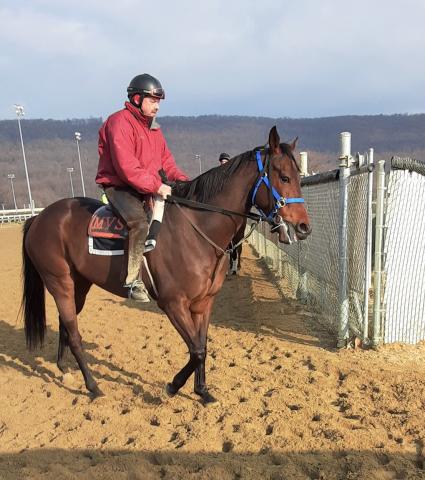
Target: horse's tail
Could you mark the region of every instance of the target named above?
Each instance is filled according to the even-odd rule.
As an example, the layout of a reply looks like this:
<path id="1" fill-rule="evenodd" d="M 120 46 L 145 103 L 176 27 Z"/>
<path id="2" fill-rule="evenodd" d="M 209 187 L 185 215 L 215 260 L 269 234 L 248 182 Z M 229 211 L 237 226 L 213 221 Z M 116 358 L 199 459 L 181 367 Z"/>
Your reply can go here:
<path id="1" fill-rule="evenodd" d="M 23 235 L 22 252 L 23 264 L 22 268 L 23 292 L 21 307 L 24 317 L 25 334 L 27 347 L 32 350 L 38 346 L 42 346 L 46 329 L 45 300 L 45 287 L 42 279 L 31 260 L 25 248 L 25 242 L 27 234 L 35 217 L 31 217 L 25 223 L 23 227 Z"/>

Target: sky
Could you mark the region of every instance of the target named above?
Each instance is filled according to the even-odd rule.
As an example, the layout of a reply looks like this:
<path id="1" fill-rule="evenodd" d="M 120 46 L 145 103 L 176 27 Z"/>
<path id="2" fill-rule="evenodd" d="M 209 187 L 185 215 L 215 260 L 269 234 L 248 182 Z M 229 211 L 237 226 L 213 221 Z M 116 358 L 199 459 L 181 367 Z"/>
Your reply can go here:
<path id="1" fill-rule="evenodd" d="M 14 103 L 25 105 L 26 118 L 71 118 L 106 117 L 123 106 L 129 81 L 137 74 L 149 73 L 160 80 L 166 92 L 166 98 L 161 105 L 160 115 L 241 115 L 296 118 L 347 115 L 406 113 L 425 113 L 425 0 L 388 1 L 384 0 L 163 0 L 0 0 L 0 119 L 15 118 Z"/>

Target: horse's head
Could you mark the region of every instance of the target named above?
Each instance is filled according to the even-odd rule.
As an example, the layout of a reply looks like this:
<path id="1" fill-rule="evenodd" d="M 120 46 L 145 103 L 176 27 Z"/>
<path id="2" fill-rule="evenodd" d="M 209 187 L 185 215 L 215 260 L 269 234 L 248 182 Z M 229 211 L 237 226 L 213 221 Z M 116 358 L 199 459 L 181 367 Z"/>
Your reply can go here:
<path id="1" fill-rule="evenodd" d="M 305 239 L 311 232 L 310 220 L 302 198 L 300 182 L 300 173 L 293 154 L 296 146 L 297 138 L 290 144 L 281 143 L 276 127 L 272 127 L 269 134 L 269 145 L 268 158 L 262 160 L 257 156 L 257 162 L 259 171 L 263 165 L 263 180 L 259 180 L 254 190 L 253 201 L 275 224 L 273 230 L 277 230 L 279 234 L 279 241 L 287 244 L 291 243 L 291 226 L 298 240 Z"/>

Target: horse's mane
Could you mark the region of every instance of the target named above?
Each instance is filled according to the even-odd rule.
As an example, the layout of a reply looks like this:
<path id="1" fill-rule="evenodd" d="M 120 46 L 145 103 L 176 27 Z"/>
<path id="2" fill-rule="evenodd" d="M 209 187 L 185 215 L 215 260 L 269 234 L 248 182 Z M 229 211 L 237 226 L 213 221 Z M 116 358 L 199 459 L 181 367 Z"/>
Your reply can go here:
<path id="1" fill-rule="evenodd" d="M 173 190 L 172 194 L 178 197 L 190 199 L 205 203 L 222 191 L 227 182 L 243 163 L 253 159 L 252 150 L 241 154 L 229 160 L 226 164 L 215 167 L 207 171 L 190 181 L 177 182 Z"/>
<path id="2" fill-rule="evenodd" d="M 199 202 L 206 203 L 212 198 L 221 192 L 225 186 L 227 182 L 240 167 L 248 161 L 255 160 L 252 149 L 239 155 L 229 160 L 226 164 L 215 167 L 205 172 L 191 181 L 178 181 L 172 192 L 176 196 L 182 198 L 191 199 Z M 280 146 L 283 154 L 293 160 L 298 170 L 299 168 L 294 157 L 290 146 L 283 142 Z M 264 149 L 264 147 L 257 147 L 254 151 L 258 149 Z"/>

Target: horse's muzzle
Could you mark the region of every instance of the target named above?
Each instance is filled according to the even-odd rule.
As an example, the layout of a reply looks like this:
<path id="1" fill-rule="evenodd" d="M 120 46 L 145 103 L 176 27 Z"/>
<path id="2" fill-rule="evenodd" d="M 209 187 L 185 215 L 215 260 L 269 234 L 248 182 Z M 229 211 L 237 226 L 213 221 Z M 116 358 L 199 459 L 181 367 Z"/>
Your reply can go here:
<path id="1" fill-rule="evenodd" d="M 307 238 L 307 236 L 311 234 L 312 229 L 310 224 L 304 223 L 297 223 L 294 228 L 296 235 L 299 240 L 303 240 Z"/>

